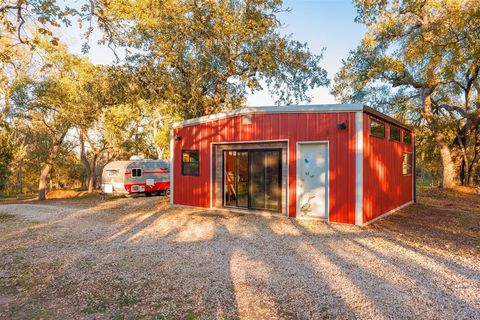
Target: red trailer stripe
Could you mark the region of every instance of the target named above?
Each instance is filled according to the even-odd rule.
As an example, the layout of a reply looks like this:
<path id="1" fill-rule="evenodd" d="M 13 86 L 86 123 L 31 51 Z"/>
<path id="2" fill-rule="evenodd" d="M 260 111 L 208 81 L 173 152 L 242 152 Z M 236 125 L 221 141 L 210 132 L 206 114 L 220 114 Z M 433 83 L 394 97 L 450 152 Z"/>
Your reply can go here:
<path id="1" fill-rule="evenodd" d="M 171 172 L 169 171 L 143 171 L 142 174 L 161 174 L 165 173 L 166 174 Z M 126 173 L 125 171 L 125 175 L 130 175 L 131 173 L 131 171 L 127 171 Z"/>

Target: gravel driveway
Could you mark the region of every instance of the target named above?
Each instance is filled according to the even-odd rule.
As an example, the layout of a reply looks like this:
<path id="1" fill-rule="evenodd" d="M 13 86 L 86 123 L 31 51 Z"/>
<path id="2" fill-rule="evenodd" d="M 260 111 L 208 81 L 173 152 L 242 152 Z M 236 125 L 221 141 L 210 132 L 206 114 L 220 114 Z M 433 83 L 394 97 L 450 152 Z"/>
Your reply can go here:
<path id="1" fill-rule="evenodd" d="M 330 225 L 320 222 L 193 209 L 170 208 L 167 202 L 156 198 L 136 198 L 104 202 L 91 207 L 54 204 L 14 204 L 0 205 L 0 319 L 20 318 L 141 319 L 237 319 L 317 319 L 322 318 L 361 319 L 480 319 L 480 256 L 475 248 L 465 251 L 411 239 L 391 227 L 394 220 L 379 226 L 363 228 L 343 225 Z"/>

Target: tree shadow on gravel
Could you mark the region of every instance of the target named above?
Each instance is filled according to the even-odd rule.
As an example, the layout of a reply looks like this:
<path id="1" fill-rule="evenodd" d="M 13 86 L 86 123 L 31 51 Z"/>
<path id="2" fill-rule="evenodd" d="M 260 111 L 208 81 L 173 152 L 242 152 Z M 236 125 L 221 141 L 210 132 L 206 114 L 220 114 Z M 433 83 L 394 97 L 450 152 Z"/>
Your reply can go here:
<path id="1" fill-rule="evenodd" d="M 79 318 L 162 318 L 171 319 L 194 318 L 267 318 L 271 319 L 342 318 L 471 318 L 480 317 L 478 292 L 468 295 L 476 287 L 480 288 L 479 270 L 440 255 L 425 248 L 418 248 L 390 235 L 391 231 L 340 225 L 330 225 L 316 221 L 299 221 L 276 217 L 245 215 L 221 211 L 166 207 L 162 209 L 124 216 L 111 212 L 98 223 L 87 228 L 82 213 L 58 223 L 64 227 L 57 229 L 48 224 L 34 232 L 50 233 L 50 239 L 44 243 L 33 240 L 28 234 L 18 234 L 11 239 L 31 248 L 24 252 L 2 251 L 1 260 L 10 261 L 15 257 L 34 265 L 39 274 L 47 280 L 17 296 L 15 302 L 0 306 L 0 313 L 6 317 L 27 315 L 32 306 L 44 308 L 53 316 L 67 316 L 74 314 Z M 41 262 L 58 259 L 62 262 L 56 269 L 39 268 Z M 89 221 L 95 218 L 94 213 L 87 213 Z"/>

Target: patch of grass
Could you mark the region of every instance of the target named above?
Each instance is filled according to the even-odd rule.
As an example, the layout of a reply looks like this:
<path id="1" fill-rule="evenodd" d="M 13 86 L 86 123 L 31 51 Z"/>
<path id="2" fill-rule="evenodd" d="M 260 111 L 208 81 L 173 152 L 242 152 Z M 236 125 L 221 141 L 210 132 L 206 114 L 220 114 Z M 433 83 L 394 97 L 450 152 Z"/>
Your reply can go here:
<path id="1" fill-rule="evenodd" d="M 22 194 L 14 193 L 4 192 L 0 192 L 0 199 L 5 198 L 26 198 L 34 196 L 36 194 L 30 193 Z"/>
<path id="2" fill-rule="evenodd" d="M 127 196 L 125 195 L 112 195 L 114 196 L 109 196 L 104 199 L 107 201 L 111 201 L 119 199 L 127 198 Z"/>
<path id="3" fill-rule="evenodd" d="M 35 225 L 41 222 L 30 220 L 28 220 L 23 218 L 19 218 L 19 217 L 12 214 L 4 213 L 0 213 L 0 228 L 5 229 L 10 229 L 18 227 L 27 227 L 31 225 Z"/>
<path id="4" fill-rule="evenodd" d="M 8 277 L 9 283 L 5 282 L 4 284 L 14 287 L 17 287 L 28 292 L 33 290 L 37 287 L 49 281 L 57 275 L 63 264 L 62 260 L 57 257 L 46 262 L 42 262 L 37 264 L 32 264 L 24 262 L 21 258 L 13 259 L 9 262 L 8 266 L 0 263 L 0 267 L 11 273 L 11 277 Z M 19 253 L 23 250 L 21 249 L 16 252 Z M 1 284 L 4 281 L 0 281 Z"/>
<path id="5" fill-rule="evenodd" d="M 26 289 L 30 289 L 35 287 L 42 283 L 42 277 L 40 276 L 38 271 L 34 266 L 30 265 L 25 265 L 21 267 L 15 272 L 15 277 L 17 285 L 18 285 Z"/>
<path id="6" fill-rule="evenodd" d="M 25 319 L 37 320 L 50 319 L 54 319 L 55 317 L 53 312 L 49 310 L 42 306 L 32 306 L 31 308 L 26 311 Z"/>
<path id="7" fill-rule="evenodd" d="M 155 320 L 164 320 L 166 319 L 164 315 L 160 313 L 156 315 Z"/>
<path id="8" fill-rule="evenodd" d="M 95 296 L 90 298 L 87 300 L 87 306 L 81 311 L 87 314 L 104 313 L 106 312 L 108 306 L 108 302 L 107 298 L 99 296 Z"/>
<path id="9" fill-rule="evenodd" d="M 15 216 L 10 214 L 2 213 L 0 215 L 0 223 L 4 222 L 9 221 L 15 218 Z"/>
<path id="10" fill-rule="evenodd" d="M 137 304 L 137 303 L 141 300 L 135 297 L 131 296 L 130 296 L 124 293 L 124 295 L 123 293 L 120 299 L 120 302 L 121 306 L 129 306 Z"/>
<path id="11" fill-rule="evenodd" d="M 197 315 L 192 311 L 194 310 L 190 310 L 187 312 L 186 319 L 189 320 L 194 320 L 198 319 Z"/>
<path id="12" fill-rule="evenodd" d="M 25 302 L 21 303 L 12 304 L 10 308 L 6 308 L 4 314 L 0 313 L 0 319 L 26 319 L 33 320 L 58 319 L 60 318 L 54 309 L 48 308 L 40 301 L 34 298 L 28 298 Z"/>

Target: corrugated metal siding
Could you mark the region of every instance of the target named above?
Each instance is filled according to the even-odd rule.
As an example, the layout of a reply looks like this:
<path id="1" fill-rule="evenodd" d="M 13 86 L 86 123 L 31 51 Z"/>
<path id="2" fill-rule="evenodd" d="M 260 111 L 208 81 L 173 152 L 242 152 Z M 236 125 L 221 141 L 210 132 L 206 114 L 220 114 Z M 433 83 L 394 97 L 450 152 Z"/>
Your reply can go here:
<path id="1" fill-rule="evenodd" d="M 181 141 L 174 141 L 174 204 L 204 207 L 210 207 L 211 192 L 210 187 L 210 147 L 212 142 L 228 142 L 274 140 L 288 139 L 289 149 L 289 215 L 294 218 L 296 205 L 296 141 L 329 141 L 330 150 L 329 187 L 329 201 L 330 221 L 345 223 L 355 223 L 355 112 L 341 112 L 339 113 L 309 113 L 257 114 L 251 115 L 251 124 L 244 126 L 242 116 L 231 117 L 181 128 L 174 129 L 174 134 L 182 137 Z M 200 149 L 200 176 L 181 176 L 181 153 L 182 149 Z M 342 122 L 347 122 L 347 130 L 338 130 L 336 125 Z"/>
<path id="2" fill-rule="evenodd" d="M 387 123 L 383 120 L 364 113 L 364 167 L 363 184 L 364 188 L 363 193 L 363 211 L 364 223 L 369 221 L 379 216 L 408 202 L 413 200 L 412 183 L 412 175 L 404 176 L 402 173 L 402 154 L 405 152 L 413 152 L 413 145 L 407 145 L 402 142 L 389 141 L 389 128 L 391 124 Z M 370 117 L 385 123 L 385 138 L 381 139 L 376 137 L 370 136 Z M 401 129 L 403 138 L 403 133 L 404 129 Z M 413 133 L 412 135 L 412 144 L 413 142 Z"/>

